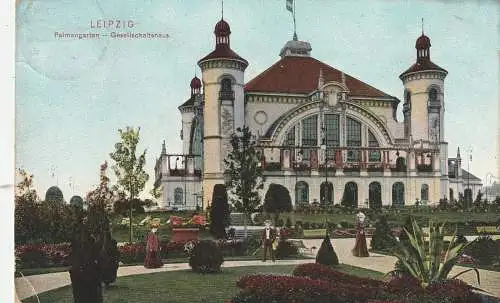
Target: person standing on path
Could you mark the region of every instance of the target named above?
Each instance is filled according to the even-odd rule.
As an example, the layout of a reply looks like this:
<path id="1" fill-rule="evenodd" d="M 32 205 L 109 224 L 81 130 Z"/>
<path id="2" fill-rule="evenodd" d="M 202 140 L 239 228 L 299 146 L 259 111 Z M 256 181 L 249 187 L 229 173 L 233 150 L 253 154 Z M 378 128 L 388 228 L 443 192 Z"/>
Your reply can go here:
<path id="1" fill-rule="evenodd" d="M 265 228 L 262 230 L 261 235 L 261 244 L 264 250 L 263 257 L 263 262 L 266 262 L 267 258 L 268 251 L 273 262 L 275 262 L 275 256 L 273 248 L 273 243 L 276 239 L 276 231 L 275 229 L 271 227 L 271 223 L 268 219 L 265 222 Z"/>
<path id="2" fill-rule="evenodd" d="M 146 255 L 144 263 L 144 268 L 158 268 L 163 266 L 162 260 L 160 259 L 159 250 L 159 241 L 156 233 L 158 225 L 159 224 L 153 223 L 151 232 L 148 235 L 146 241 Z"/>
<path id="3" fill-rule="evenodd" d="M 366 218 L 365 214 L 360 211 L 356 216 L 356 239 L 355 246 L 352 251 L 353 255 L 357 257 L 369 257 L 367 246 L 366 238 L 364 230 L 366 221 L 365 222 Z"/>

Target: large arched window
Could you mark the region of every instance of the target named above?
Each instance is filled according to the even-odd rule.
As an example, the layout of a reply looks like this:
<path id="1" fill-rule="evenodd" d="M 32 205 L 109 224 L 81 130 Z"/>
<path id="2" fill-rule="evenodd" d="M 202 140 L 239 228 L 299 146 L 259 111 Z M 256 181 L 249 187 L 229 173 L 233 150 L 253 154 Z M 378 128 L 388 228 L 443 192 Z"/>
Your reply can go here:
<path id="1" fill-rule="evenodd" d="M 309 204 L 309 187 L 307 183 L 303 181 L 300 181 L 296 183 L 295 190 L 295 201 L 296 205 L 305 204 Z"/>
<path id="2" fill-rule="evenodd" d="M 347 147 L 361 147 L 361 123 L 349 117 L 347 119 L 346 142 Z M 347 154 L 347 161 L 360 161 L 360 152 L 357 150 L 349 150 Z"/>
<path id="3" fill-rule="evenodd" d="M 345 186 L 342 200 L 341 204 L 348 207 L 357 208 L 358 206 L 358 195 L 357 190 L 358 192 L 358 187 L 356 183 L 354 182 L 348 182 Z"/>
<path id="4" fill-rule="evenodd" d="M 315 115 L 302 120 L 302 138 L 301 142 L 303 147 L 316 147 L 318 142 L 317 123 L 318 117 L 319 116 Z M 310 149 L 304 148 L 303 151 L 303 160 L 310 160 Z"/>
<path id="5" fill-rule="evenodd" d="M 293 126 L 288 132 L 285 141 L 285 146 L 295 146 L 295 126 Z"/>
<path id="6" fill-rule="evenodd" d="M 322 204 L 329 204 L 333 203 L 333 186 L 331 182 L 323 182 L 320 187 L 320 200 Z"/>
<path id="7" fill-rule="evenodd" d="M 428 201 L 429 199 L 429 186 L 426 184 L 422 184 L 421 187 L 421 201 Z"/>
<path id="8" fill-rule="evenodd" d="M 381 190 L 381 186 L 379 182 L 371 182 L 369 185 L 369 207 L 372 209 L 379 209 L 382 207 Z"/>
<path id="9" fill-rule="evenodd" d="M 174 204 L 183 204 L 184 200 L 184 196 L 183 189 L 179 187 L 178 187 L 174 189 Z"/>
<path id="10" fill-rule="evenodd" d="M 373 133 L 369 130 L 368 133 L 368 147 L 379 147 L 379 144 Z M 370 151 L 369 157 L 369 161 L 380 161 L 381 159 L 381 155 L 380 151 Z"/>
<path id="11" fill-rule="evenodd" d="M 336 147 L 340 146 L 340 135 L 339 120 L 339 116 L 335 114 L 325 114 L 325 124 L 326 142 L 327 148 L 327 160 L 335 160 L 335 150 L 330 147 Z"/>
<path id="12" fill-rule="evenodd" d="M 392 206 L 395 207 L 404 207 L 404 184 L 401 182 L 397 182 L 393 184 L 392 189 Z"/>
<path id="13" fill-rule="evenodd" d="M 194 118 L 192 126 L 192 130 L 190 146 L 190 153 L 195 155 L 194 162 L 194 169 L 202 171 L 203 151 L 203 126 L 201 122 L 198 118 Z"/>

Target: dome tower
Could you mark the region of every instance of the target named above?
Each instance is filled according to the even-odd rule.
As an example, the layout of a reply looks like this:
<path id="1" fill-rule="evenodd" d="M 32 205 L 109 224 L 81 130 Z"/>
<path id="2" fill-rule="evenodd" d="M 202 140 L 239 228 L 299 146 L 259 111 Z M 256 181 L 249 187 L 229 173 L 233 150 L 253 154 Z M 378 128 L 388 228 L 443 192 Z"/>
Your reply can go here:
<path id="1" fill-rule="evenodd" d="M 230 48 L 230 38 L 231 30 L 229 24 L 222 18 L 215 26 L 214 32 L 215 36 L 215 50 L 199 60 L 198 64 L 202 71 L 202 79 L 204 91 L 204 135 L 203 146 L 204 150 L 203 183 L 203 208 L 211 204 L 213 187 L 217 184 L 224 184 L 224 160 L 230 149 L 229 139 L 235 129 L 244 126 L 244 72 L 249 63 Z"/>

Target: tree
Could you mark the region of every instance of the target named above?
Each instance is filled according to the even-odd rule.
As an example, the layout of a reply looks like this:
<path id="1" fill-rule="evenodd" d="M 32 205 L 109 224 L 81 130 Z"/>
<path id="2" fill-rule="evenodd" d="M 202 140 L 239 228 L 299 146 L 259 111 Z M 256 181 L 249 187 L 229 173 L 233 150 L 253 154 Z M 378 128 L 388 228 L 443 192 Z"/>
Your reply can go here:
<path id="1" fill-rule="evenodd" d="M 230 189 L 231 196 L 230 200 L 236 210 L 244 213 L 244 222 L 245 238 L 247 238 L 247 219 L 252 212 L 259 206 L 261 199 L 258 191 L 262 189 L 265 179 L 263 175 L 263 170 L 260 164 L 260 160 L 255 149 L 255 141 L 252 137 L 252 133 L 246 125 L 243 129 L 237 128 L 235 133 L 231 135 L 230 142 L 232 149 L 225 160 L 224 158 L 226 181 L 226 187 Z"/>
<path id="2" fill-rule="evenodd" d="M 334 266 L 339 265 L 339 262 L 338 257 L 332 246 L 328 233 L 327 232 L 318 252 L 316 258 L 316 263 L 317 263 L 330 266 Z"/>
<path id="3" fill-rule="evenodd" d="M 33 183 L 33 176 L 22 169 L 18 169 L 17 176 L 21 180 L 16 184 L 15 195 L 15 243 L 25 243 L 36 239 L 38 234 L 39 234 L 38 229 L 40 226 L 39 209 L 38 211 L 39 204 L 37 203 L 39 200 L 36 190 L 32 189 Z"/>
<path id="4" fill-rule="evenodd" d="M 100 166 L 100 183 L 98 187 L 87 194 L 86 199 L 88 205 L 88 230 L 90 234 L 95 236 L 98 239 L 103 239 L 109 230 L 109 225 L 110 221 L 108 213 L 110 211 L 114 201 L 118 195 L 115 190 L 111 189 L 109 186 L 109 179 L 106 172 L 108 167 L 107 162 L 106 162 Z"/>
<path id="5" fill-rule="evenodd" d="M 215 184 L 212 197 L 212 202 L 210 212 L 210 231 L 216 238 L 220 239 L 226 237 L 226 229 L 230 224 L 230 212 L 227 193 L 225 185 L 221 184 Z"/>
<path id="6" fill-rule="evenodd" d="M 290 194 L 287 188 L 282 185 L 272 183 L 269 187 L 264 199 L 264 211 L 275 214 L 275 225 L 277 226 L 278 222 L 279 214 L 284 212 L 288 212 L 292 211 L 292 204 Z"/>
<path id="7" fill-rule="evenodd" d="M 64 204 L 64 199 L 63 194 L 59 187 L 55 186 L 51 186 L 46 192 L 45 198 L 45 202 L 56 203 L 60 204 Z"/>
<path id="8" fill-rule="evenodd" d="M 125 130 L 119 129 L 118 131 L 120 135 L 121 141 L 115 144 L 115 151 L 110 154 L 111 159 L 115 161 L 115 163 L 112 167 L 116 176 L 119 189 L 123 191 L 128 198 L 129 206 L 129 242 L 132 243 L 132 201 L 142 192 L 150 176 L 144 171 L 146 150 L 145 150 L 137 158 L 136 154 L 137 146 L 139 142 L 139 137 L 140 127 L 136 130 L 133 128 L 127 126 Z"/>
<path id="9" fill-rule="evenodd" d="M 373 236 L 371 240 L 371 249 L 377 250 L 392 249 L 396 244 L 396 240 L 392 233 L 392 231 L 388 223 L 386 216 L 381 216 L 378 221 L 375 225 L 375 231 Z"/>

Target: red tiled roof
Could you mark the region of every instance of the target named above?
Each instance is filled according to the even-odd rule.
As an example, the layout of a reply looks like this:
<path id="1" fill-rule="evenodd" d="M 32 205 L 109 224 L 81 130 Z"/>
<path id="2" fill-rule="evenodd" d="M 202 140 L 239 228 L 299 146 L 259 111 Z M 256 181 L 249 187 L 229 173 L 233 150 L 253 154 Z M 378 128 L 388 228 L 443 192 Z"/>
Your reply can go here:
<path id="1" fill-rule="evenodd" d="M 216 46 L 216 49 L 209 54 L 198 61 L 198 63 L 199 63 L 206 60 L 222 58 L 236 59 L 245 62 L 246 66 L 249 63 L 232 50 L 230 48 L 227 44 L 220 44 Z"/>
<path id="2" fill-rule="evenodd" d="M 283 58 L 266 70 L 250 81 L 245 86 L 245 92 L 252 92 L 288 93 L 301 94 L 307 94 L 317 90 L 320 69 L 322 69 L 325 83 L 331 81 L 342 82 L 342 72 L 316 59 L 309 57 L 288 56 Z M 391 97 L 391 96 L 351 76 L 345 74 L 346 85 L 350 91 L 352 96 L 367 97 Z"/>
<path id="3" fill-rule="evenodd" d="M 418 61 L 414 64 L 408 69 L 399 76 L 401 78 L 406 74 L 420 71 L 429 70 L 434 70 L 441 71 L 446 73 L 448 72 L 444 69 L 433 63 L 432 61 L 428 60 L 421 60 L 419 61 Z"/>

